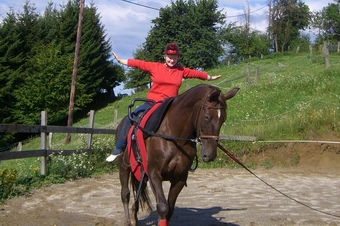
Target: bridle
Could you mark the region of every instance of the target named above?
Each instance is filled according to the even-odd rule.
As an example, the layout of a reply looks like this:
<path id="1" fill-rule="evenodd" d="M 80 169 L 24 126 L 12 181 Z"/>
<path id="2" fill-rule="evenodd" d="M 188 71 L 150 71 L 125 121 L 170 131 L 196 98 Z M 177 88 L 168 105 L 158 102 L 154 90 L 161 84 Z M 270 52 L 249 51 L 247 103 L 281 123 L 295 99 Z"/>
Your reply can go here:
<path id="1" fill-rule="evenodd" d="M 218 109 L 224 109 L 224 107 L 220 106 L 215 106 L 207 105 L 206 102 L 208 96 L 204 96 L 206 97 L 201 101 L 199 109 L 197 113 L 195 121 L 195 125 L 197 137 L 196 139 L 197 139 L 200 143 L 202 139 L 215 139 L 213 140 L 218 141 L 219 139 L 219 135 L 201 135 L 200 132 L 201 129 L 200 129 L 198 121 L 199 116 L 204 106 L 207 108 Z"/>

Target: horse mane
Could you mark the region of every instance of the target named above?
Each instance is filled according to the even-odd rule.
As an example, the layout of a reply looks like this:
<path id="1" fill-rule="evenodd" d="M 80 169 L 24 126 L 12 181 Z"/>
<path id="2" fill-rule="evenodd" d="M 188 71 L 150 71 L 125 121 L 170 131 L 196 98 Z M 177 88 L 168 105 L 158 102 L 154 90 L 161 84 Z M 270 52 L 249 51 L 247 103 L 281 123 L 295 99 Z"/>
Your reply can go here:
<path id="1" fill-rule="evenodd" d="M 218 87 L 208 84 L 200 84 L 196 86 L 187 90 L 181 94 L 175 97 L 172 106 L 176 102 L 181 102 L 183 107 L 184 106 L 191 106 L 199 101 L 203 100 L 207 95 L 207 94 L 210 96 L 208 101 L 214 99 L 214 101 L 218 102 L 223 105 L 225 105 L 225 102 L 221 99 L 220 98 L 221 91 Z"/>
<path id="2" fill-rule="evenodd" d="M 182 100 L 188 96 L 189 96 L 192 98 L 187 101 L 194 102 L 194 99 L 192 99 L 193 98 L 197 99 L 201 99 L 207 94 L 205 93 L 217 91 L 221 92 L 219 88 L 215 86 L 208 84 L 200 84 L 196 86 L 187 90 L 181 94 L 174 98 L 176 99 L 174 100 L 178 99 L 182 101 Z"/>

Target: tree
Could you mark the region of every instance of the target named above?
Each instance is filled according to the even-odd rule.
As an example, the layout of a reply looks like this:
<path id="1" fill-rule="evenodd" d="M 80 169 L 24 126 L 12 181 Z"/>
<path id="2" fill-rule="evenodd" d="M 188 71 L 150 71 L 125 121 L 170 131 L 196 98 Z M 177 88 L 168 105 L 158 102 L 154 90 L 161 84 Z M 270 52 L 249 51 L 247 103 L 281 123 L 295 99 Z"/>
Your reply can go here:
<path id="1" fill-rule="evenodd" d="M 54 9 L 51 4 L 47 7 L 44 16 L 39 19 L 35 29 L 42 36 L 36 39 L 25 64 L 27 69 L 25 70 L 26 78 L 15 92 L 17 100 L 16 104 L 15 115 L 22 123 L 36 123 L 40 121 L 40 111 L 47 110 L 49 117 L 49 123 L 56 123 L 67 117 L 68 114 L 67 109 L 71 83 L 76 35 L 79 11 L 79 1 L 69 1 L 59 13 Z M 75 96 L 75 103 L 74 112 L 85 108 L 101 95 L 103 89 L 107 89 L 109 94 L 112 87 L 118 84 L 116 80 L 121 80 L 122 74 L 109 60 L 110 54 L 110 41 L 106 39 L 104 28 L 101 24 L 96 9 L 91 3 L 90 7 L 85 7 L 81 42 Z M 34 93 L 32 87 L 37 87 Z"/>
<path id="2" fill-rule="evenodd" d="M 4 123 L 38 123 L 40 119 L 40 111 L 47 110 L 49 115 L 49 123 L 55 123 L 67 117 L 67 111 L 70 89 L 74 55 L 79 8 L 79 0 L 73 0 L 62 6 L 58 12 L 50 1 L 42 17 L 38 15 L 34 6 L 27 1 L 22 11 L 16 14 L 12 12 L 7 14 L 0 27 L 0 91 L 2 111 L 0 113 L 0 121 Z M 106 34 L 103 26 L 100 22 L 100 16 L 92 3 L 90 6 L 85 8 L 84 18 L 76 94 L 75 110 L 82 110 L 102 95 L 104 89 L 112 96 L 114 87 L 124 80 L 124 71 L 120 66 L 114 65 L 110 59 L 111 41 L 106 39 Z"/>
<path id="3" fill-rule="evenodd" d="M 39 30 L 38 31 L 39 36 L 40 34 L 39 40 L 38 42 L 44 45 L 50 44 L 51 42 L 55 42 L 60 43 L 61 37 L 59 29 L 60 19 L 60 13 L 52 2 L 49 2 L 43 14 L 43 16 L 39 17 L 38 23 L 37 25 Z"/>
<path id="4" fill-rule="evenodd" d="M 325 38 L 326 36 L 327 40 L 335 41 L 339 41 L 340 39 L 340 1 L 338 0 L 337 0 L 337 4 L 333 3 L 324 8 L 323 13 L 324 21 L 325 34 Z"/>
<path id="5" fill-rule="evenodd" d="M 153 25 L 146 39 L 141 48 L 142 54 L 142 59 L 150 61 L 163 61 L 163 50 L 166 44 L 170 42 L 174 42 L 179 45 L 181 54 L 180 63 L 187 67 L 207 69 L 216 66 L 219 62 L 219 58 L 224 52 L 222 45 L 222 41 L 219 32 L 222 29 L 225 22 L 225 16 L 222 12 L 218 10 L 218 4 L 216 0 L 189 0 L 187 1 L 181 0 L 172 1 L 171 5 L 160 9 L 159 16 L 152 21 Z M 148 74 L 140 75 L 135 77 L 142 78 L 140 83 L 133 85 L 134 87 L 145 85 L 146 80 L 144 78 Z M 132 87 L 131 78 L 126 86 Z"/>
<path id="6" fill-rule="evenodd" d="M 39 124 L 40 120 L 40 111 L 48 111 L 48 120 L 50 124 L 64 119 L 68 112 L 69 93 L 70 81 L 70 70 L 67 68 L 72 68 L 72 57 L 69 55 L 63 55 L 61 50 L 61 45 L 54 42 L 47 45 L 37 45 L 34 50 L 35 54 L 34 56 L 28 59 L 28 64 L 32 65 L 26 70 L 29 75 L 21 86 L 21 89 L 15 92 L 17 100 L 16 104 L 15 113 L 20 122 L 27 124 Z"/>
<path id="7" fill-rule="evenodd" d="M 235 23 L 229 24 L 226 30 L 223 34 L 224 38 L 225 38 L 229 56 L 228 54 L 227 58 L 234 59 L 234 62 L 238 62 L 242 57 L 242 61 L 250 56 L 254 56 L 258 57 L 268 54 L 269 50 L 269 43 L 267 39 L 267 36 L 259 31 L 252 29 L 250 25 L 251 24 L 250 17 L 250 8 L 247 2 L 247 6 L 244 11 L 244 21 L 243 25 L 239 26 L 235 26 Z"/>
<path id="8" fill-rule="evenodd" d="M 26 71 L 27 66 L 25 60 L 29 55 L 33 43 L 37 38 L 37 33 L 35 29 L 35 26 L 37 22 L 38 15 L 34 6 L 27 1 L 25 2 L 23 13 L 15 13 L 11 10 L 2 21 L 0 32 L 0 105 L 1 103 L 0 123 L 21 123 L 19 118 L 15 115 L 16 101 L 16 91 L 19 90 L 22 84 L 25 80 L 27 76 Z M 14 141 L 15 137 L 19 134 L 0 134 L 0 145 L 5 145 Z"/>
<path id="9" fill-rule="evenodd" d="M 37 124 L 40 120 L 40 111 L 47 110 L 49 118 L 49 124 L 59 123 L 63 119 L 67 117 L 67 113 L 72 73 L 79 9 L 79 0 L 73 0 L 62 6 L 58 12 L 50 1 L 42 17 L 38 15 L 34 6 L 27 1 L 22 12 L 16 13 L 12 11 L 5 17 L 0 25 L 0 105 L 1 103 L 0 123 Z M 104 28 L 100 22 L 100 16 L 92 3 L 89 7 L 85 7 L 82 43 L 80 52 L 79 73 L 76 92 L 75 110 L 82 110 L 96 100 L 105 90 L 112 95 L 114 87 L 124 80 L 124 73 L 123 68 L 110 62 L 110 40 L 107 40 Z M 1 136 L 1 142 L 7 143 L 13 140 L 14 136 Z"/>
<path id="10" fill-rule="evenodd" d="M 330 4 L 326 7 L 319 11 L 313 12 L 311 18 L 311 25 L 315 30 L 316 28 L 316 36 L 315 43 L 318 44 L 323 44 L 323 42 L 327 40 L 333 42 L 331 41 L 336 42 L 340 40 L 340 1 L 336 1 L 338 2 Z"/>
<path id="11" fill-rule="evenodd" d="M 272 0 L 270 7 L 270 16 L 269 14 L 270 25 L 268 28 L 268 32 L 272 38 L 275 47 L 275 51 L 279 51 L 280 48 L 282 52 L 288 49 L 289 45 L 292 41 L 300 36 L 299 30 L 305 29 L 309 24 L 309 7 L 302 2 L 298 0 Z"/>
<path id="12" fill-rule="evenodd" d="M 16 17 L 13 11 L 10 11 L 3 20 L 0 29 L 0 104 L 1 108 L 0 115 L 0 123 L 10 123 L 14 121 L 12 112 L 14 105 L 15 96 L 13 92 L 15 88 L 16 84 L 13 78 L 22 71 L 21 67 L 23 59 L 20 49 L 22 41 L 19 37 L 19 30 L 16 24 Z M 9 143 L 13 142 L 14 138 L 15 138 L 13 134 L 6 134 L 2 133 L 0 136 L 0 146 L 4 146 Z"/>
<path id="13" fill-rule="evenodd" d="M 0 116 L 0 121 L 6 123 L 21 123 L 16 114 L 15 115 L 16 95 L 17 91 L 21 89 L 21 86 L 28 76 L 26 69 L 27 69 L 26 59 L 32 54 L 31 49 L 33 48 L 34 42 L 38 39 L 36 27 L 38 17 L 35 6 L 26 1 L 23 12 L 15 14 L 14 12 L 8 13 L 6 18 L 3 20 L 3 24 L 1 28 L 1 39 L 0 50 L 1 54 L 0 67 L 0 72 L 1 88 L 0 95 L 4 98 L 1 98 L 5 103 Z"/>

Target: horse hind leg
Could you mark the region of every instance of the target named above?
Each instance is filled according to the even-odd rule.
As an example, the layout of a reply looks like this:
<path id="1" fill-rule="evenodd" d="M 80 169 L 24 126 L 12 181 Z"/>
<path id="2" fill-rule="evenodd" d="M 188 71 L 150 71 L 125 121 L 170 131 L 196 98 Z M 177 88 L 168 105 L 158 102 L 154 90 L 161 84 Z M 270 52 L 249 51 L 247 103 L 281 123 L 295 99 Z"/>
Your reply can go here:
<path id="1" fill-rule="evenodd" d="M 135 201 L 133 204 L 131 209 L 132 211 L 133 216 L 131 216 L 131 222 L 133 226 L 137 226 L 138 224 L 138 217 L 139 205 L 138 201 Z"/>
<path id="2" fill-rule="evenodd" d="M 138 181 L 134 176 L 135 175 L 131 175 L 131 182 L 133 190 L 135 200 L 133 206 L 132 204 L 132 208 L 133 218 L 131 218 L 133 225 L 138 225 L 138 214 L 140 206 L 144 211 L 145 204 L 147 205 L 147 209 L 150 214 L 153 210 L 153 209 L 149 195 L 147 189 L 147 182 L 148 180 L 146 176 L 144 177 L 142 182 Z"/>
<path id="3" fill-rule="evenodd" d="M 130 190 L 128 185 L 129 181 L 129 178 L 131 173 L 130 168 L 129 168 L 122 162 L 124 161 L 123 158 L 118 158 L 120 159 L 119 170 L 119 175 L 121 186 L 121 199 L 123 204 L 125 216 L 125 225 L 130 226 L 132 226 L 132 223 L 130 219 L 129 207 L 130 195 Z"/>

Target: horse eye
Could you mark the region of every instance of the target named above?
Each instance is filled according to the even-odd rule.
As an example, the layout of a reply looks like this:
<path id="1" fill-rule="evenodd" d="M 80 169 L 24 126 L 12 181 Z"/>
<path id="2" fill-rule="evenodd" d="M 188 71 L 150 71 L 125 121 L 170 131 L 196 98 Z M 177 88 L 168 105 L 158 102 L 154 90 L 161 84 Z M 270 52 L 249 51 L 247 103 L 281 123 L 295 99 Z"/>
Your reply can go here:
<path id="1" fill-rule="evenodd" d="M 210 121 L 210 116 L 206 115 L 205 114 L 204 118 L 206 121 Z"/>

